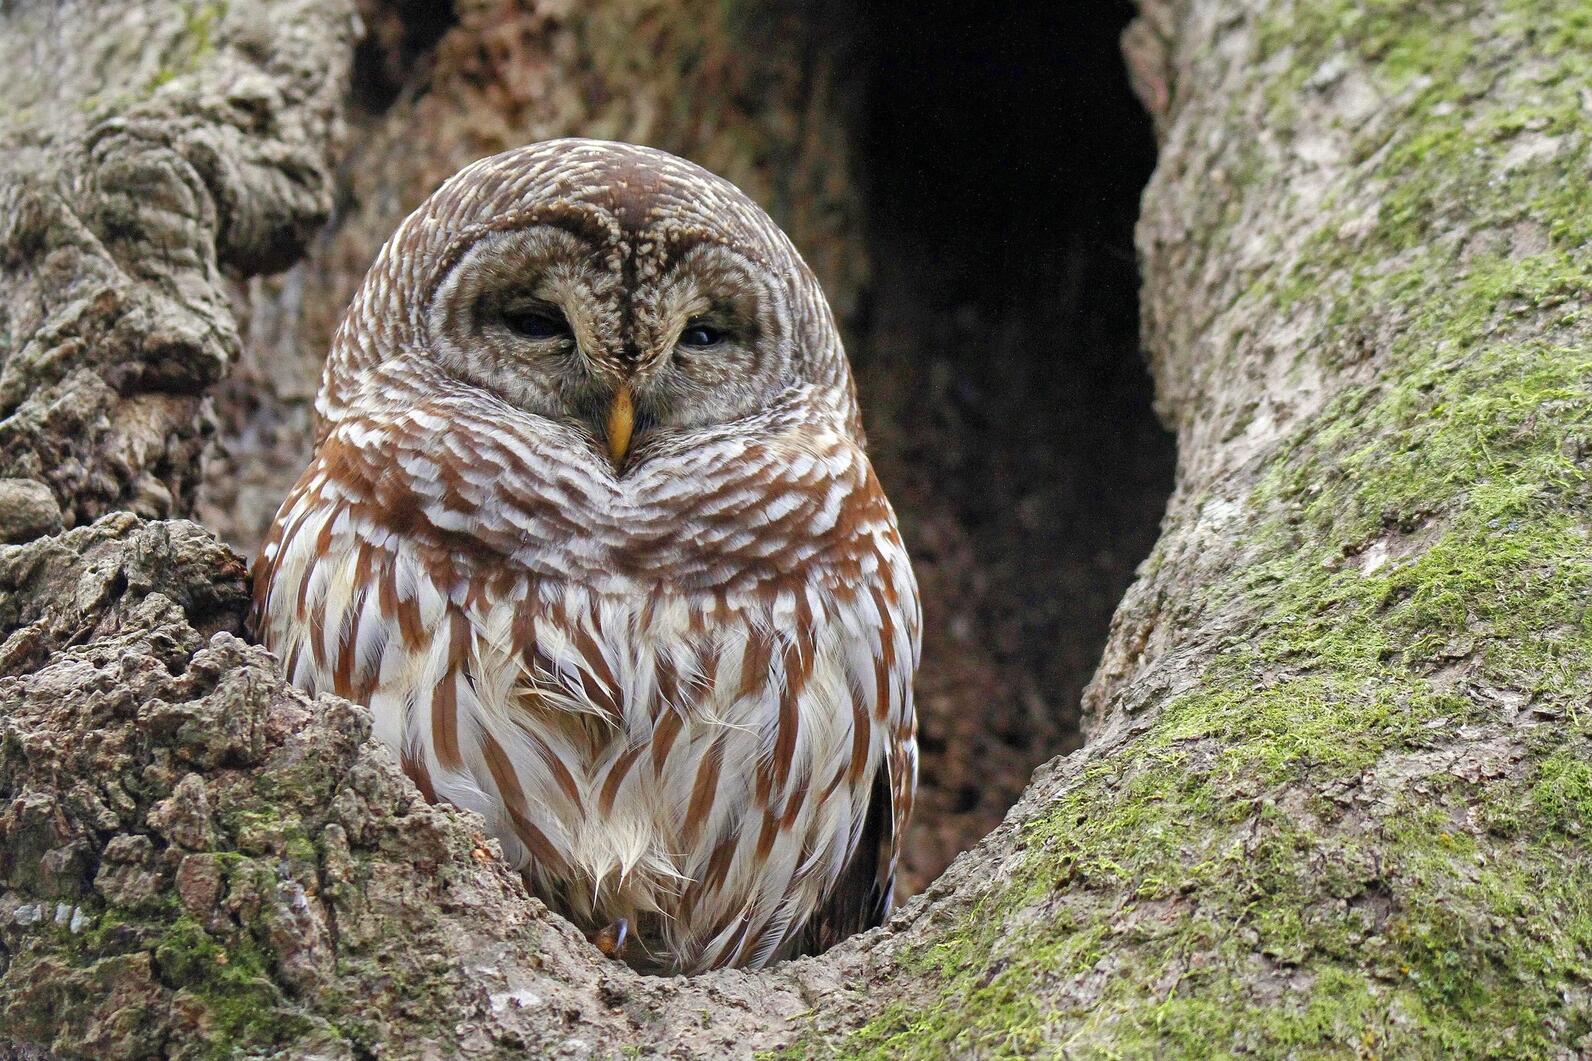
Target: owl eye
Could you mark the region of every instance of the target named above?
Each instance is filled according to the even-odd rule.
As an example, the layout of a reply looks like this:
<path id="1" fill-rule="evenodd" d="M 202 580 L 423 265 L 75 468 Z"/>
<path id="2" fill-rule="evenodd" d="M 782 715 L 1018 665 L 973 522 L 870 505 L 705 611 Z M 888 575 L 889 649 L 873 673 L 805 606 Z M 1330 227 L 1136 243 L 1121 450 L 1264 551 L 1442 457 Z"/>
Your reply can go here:
<path id="1" fill-rule="evenodd" d="M 723 331 L 703 323 L 692 323 L 687 326 L 680 336 L 678 341 L 680 345 L 693 348 L 705 348 L 718 344 L 724 337 Z"/>
<path id="2" fill-rule="evenodd" d="M 569 336 L 571 332 L 566 319 L 559 311 L 550 307 L 532 306 L 507 310 L 503 315 L 504 324 L 514 333 L 525 338 L 537 340 L 561 339 Z"/>

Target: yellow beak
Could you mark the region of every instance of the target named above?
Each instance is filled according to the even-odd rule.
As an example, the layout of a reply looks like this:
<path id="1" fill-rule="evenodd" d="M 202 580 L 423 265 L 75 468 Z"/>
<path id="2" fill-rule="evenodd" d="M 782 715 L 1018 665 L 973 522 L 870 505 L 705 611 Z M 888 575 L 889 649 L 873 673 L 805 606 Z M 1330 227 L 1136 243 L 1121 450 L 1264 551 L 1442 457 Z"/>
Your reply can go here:
<path id="1" fill-rule="evenodd" d="M 634 405 L 628 385 L 621 385 L 614 397 L 607 421 L 607 441 L 611 459 L 616 467 L 621 465 L 629 449 L 634 425 Z"/>

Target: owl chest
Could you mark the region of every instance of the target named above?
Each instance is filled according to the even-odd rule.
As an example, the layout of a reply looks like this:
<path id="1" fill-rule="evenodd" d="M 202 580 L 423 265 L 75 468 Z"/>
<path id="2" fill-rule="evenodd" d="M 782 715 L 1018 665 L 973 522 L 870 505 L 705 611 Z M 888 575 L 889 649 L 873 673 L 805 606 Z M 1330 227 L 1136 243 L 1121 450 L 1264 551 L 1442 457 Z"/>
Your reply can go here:
<path id="1" fill-rule="evenodd" d="M 652 832 L 673 833 L 672 842 L 699 843 L 716 812 L 743 813 L 754 807 L 790 812 L 794 787 L 813 787 L 813 775 L 822 769 L 837 777 L 836 765 L 855 750 L 850 674 L 840 622 L 830 609 L 778 598 L 744 601 L 661 590 L 630 594 L 601 593 L 577 584 L 529 580 L 523 593 L 472 613 L 465 688 L 487 740 L 496 737 L 514 746 L 515 763 L 552 759 L 569 766 L 569 776 L 553 777 L 557 792 L 537 791 L 537 798 L 577 820 L 659 816 Z"/>
<path id="2" fill-rule="evenodd" d="M 875 776 L 888 768 L 898 809 L 910 796 L 911 670 L 916 643 L 909 568 L 892 562 L 849 586 L 809 579 L 743 593 L 697 592 L 655 582 L 618 588 L 541 575 L 511 564 L 475 568 L 436 554 L 425 542 L 372 530 L 307 492 L 283 516 L 256 572 L 256 631 L 301 688 L 340 694 L 371 707 L 375 731 L 426 795 L 478 812 L 537 891 L 569 916 L 598 928 L 618 917 L 644 917 L 677 953 L 697 953 L 703 963 L 773 945 L 835 883 L 857 838 Z"/>
<path id="3" fill-rule="evenodd" d="M 875 750 L 869 715 L 853 696 L 866 636 L 838 596 L 808 588 L 733 594 L 681 592 L 658 584 L 616 592 L 510 569 L 474 578 L 457 565 L 438 565 L 414 542 L 374 542 L 333 515 L 307 519 L 268 555 L 261 638 L 282 656 L 296 685 L 349 697 L 373 708 L 376 730 L 429 795 L 482 811 L 519 839 L 523 857 L 554 865 L 577 861 L 592 824 L 616 820 L 636 844 L 704 844 L 734 816 L 757 812 L 794 822 L 807 796 L 861 780 Z M 621 863 L 637 852 L 614 853 Z"/>

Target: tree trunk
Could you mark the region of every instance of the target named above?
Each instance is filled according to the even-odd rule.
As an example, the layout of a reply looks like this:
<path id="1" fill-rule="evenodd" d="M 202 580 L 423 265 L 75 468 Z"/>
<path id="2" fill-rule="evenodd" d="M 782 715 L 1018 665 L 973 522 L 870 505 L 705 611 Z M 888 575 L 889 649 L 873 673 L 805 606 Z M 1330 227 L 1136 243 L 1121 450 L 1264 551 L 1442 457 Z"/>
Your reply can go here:
<path id="1" fill-rule="evenodd" d="M 0 552 L 0 1048 L 16 1055 L 571 1056 L 1154 1054 L 1560 1055 L 1592 1050 L 1592 865 L 1585 832 L 1592 807 L 1592 202 L 1588 190 L 1592 24 L 1574 3 L 1474 0 L 1446 4 L 1145 0 L 1125 51 L 1162 143 L 1140 226 L 1144 328 L 1162 416 L 1178 435 L 1177 487 L 1154 553 L 1121 606 L 1085 705 L 1094 728 L 1088 747 L 1042 768 L 1004 822 L 879 931 L 773 970 L 657 980 L 609 962 L 523 891 L 469 815 L 427 805 L 374 743 L 364 709 L 291 691 L 265 652 L 240 640 L 243 564 L 211 535 L 188 521 L 206 420 L 200 394 L 241 350 L 229 284 L 293 261 L 327 210 L 353 13 L 335 0 L 192 6 L 147 2 L 5 10 L 4 60 L 62 72 L 55 87 L 10 99 L 1 233 L 0 526 L 17 545 Z M 105 30 L 116 14 L 137 24 L 136 50 Z"/>

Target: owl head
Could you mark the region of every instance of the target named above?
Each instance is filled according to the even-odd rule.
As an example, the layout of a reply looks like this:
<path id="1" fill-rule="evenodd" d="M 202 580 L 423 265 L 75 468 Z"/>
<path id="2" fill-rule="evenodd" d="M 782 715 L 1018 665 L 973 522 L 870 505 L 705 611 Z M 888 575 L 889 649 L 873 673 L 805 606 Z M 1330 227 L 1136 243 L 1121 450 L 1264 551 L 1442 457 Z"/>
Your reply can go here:
<path id="1" fill-rule="evenodd" d="M 401 374 L 423 373 L 429 386 L 474 387 L 523 415 L 554 422 L 610 462 L 617 474 L 659 448 L 677 449 L 693 436 L 810 405 L 860 435 L 850 374 L 831 314 L 815 279 L 785 235 L 757 205 L 730 183 L 685 160 L 655 149 L 583 138 L 538 143 L 476 162 L 447 181 L 401 226 L 377 258 L 335 341 L 318 410 L 329 423 L 353 410 L 402 400 Z"/>

